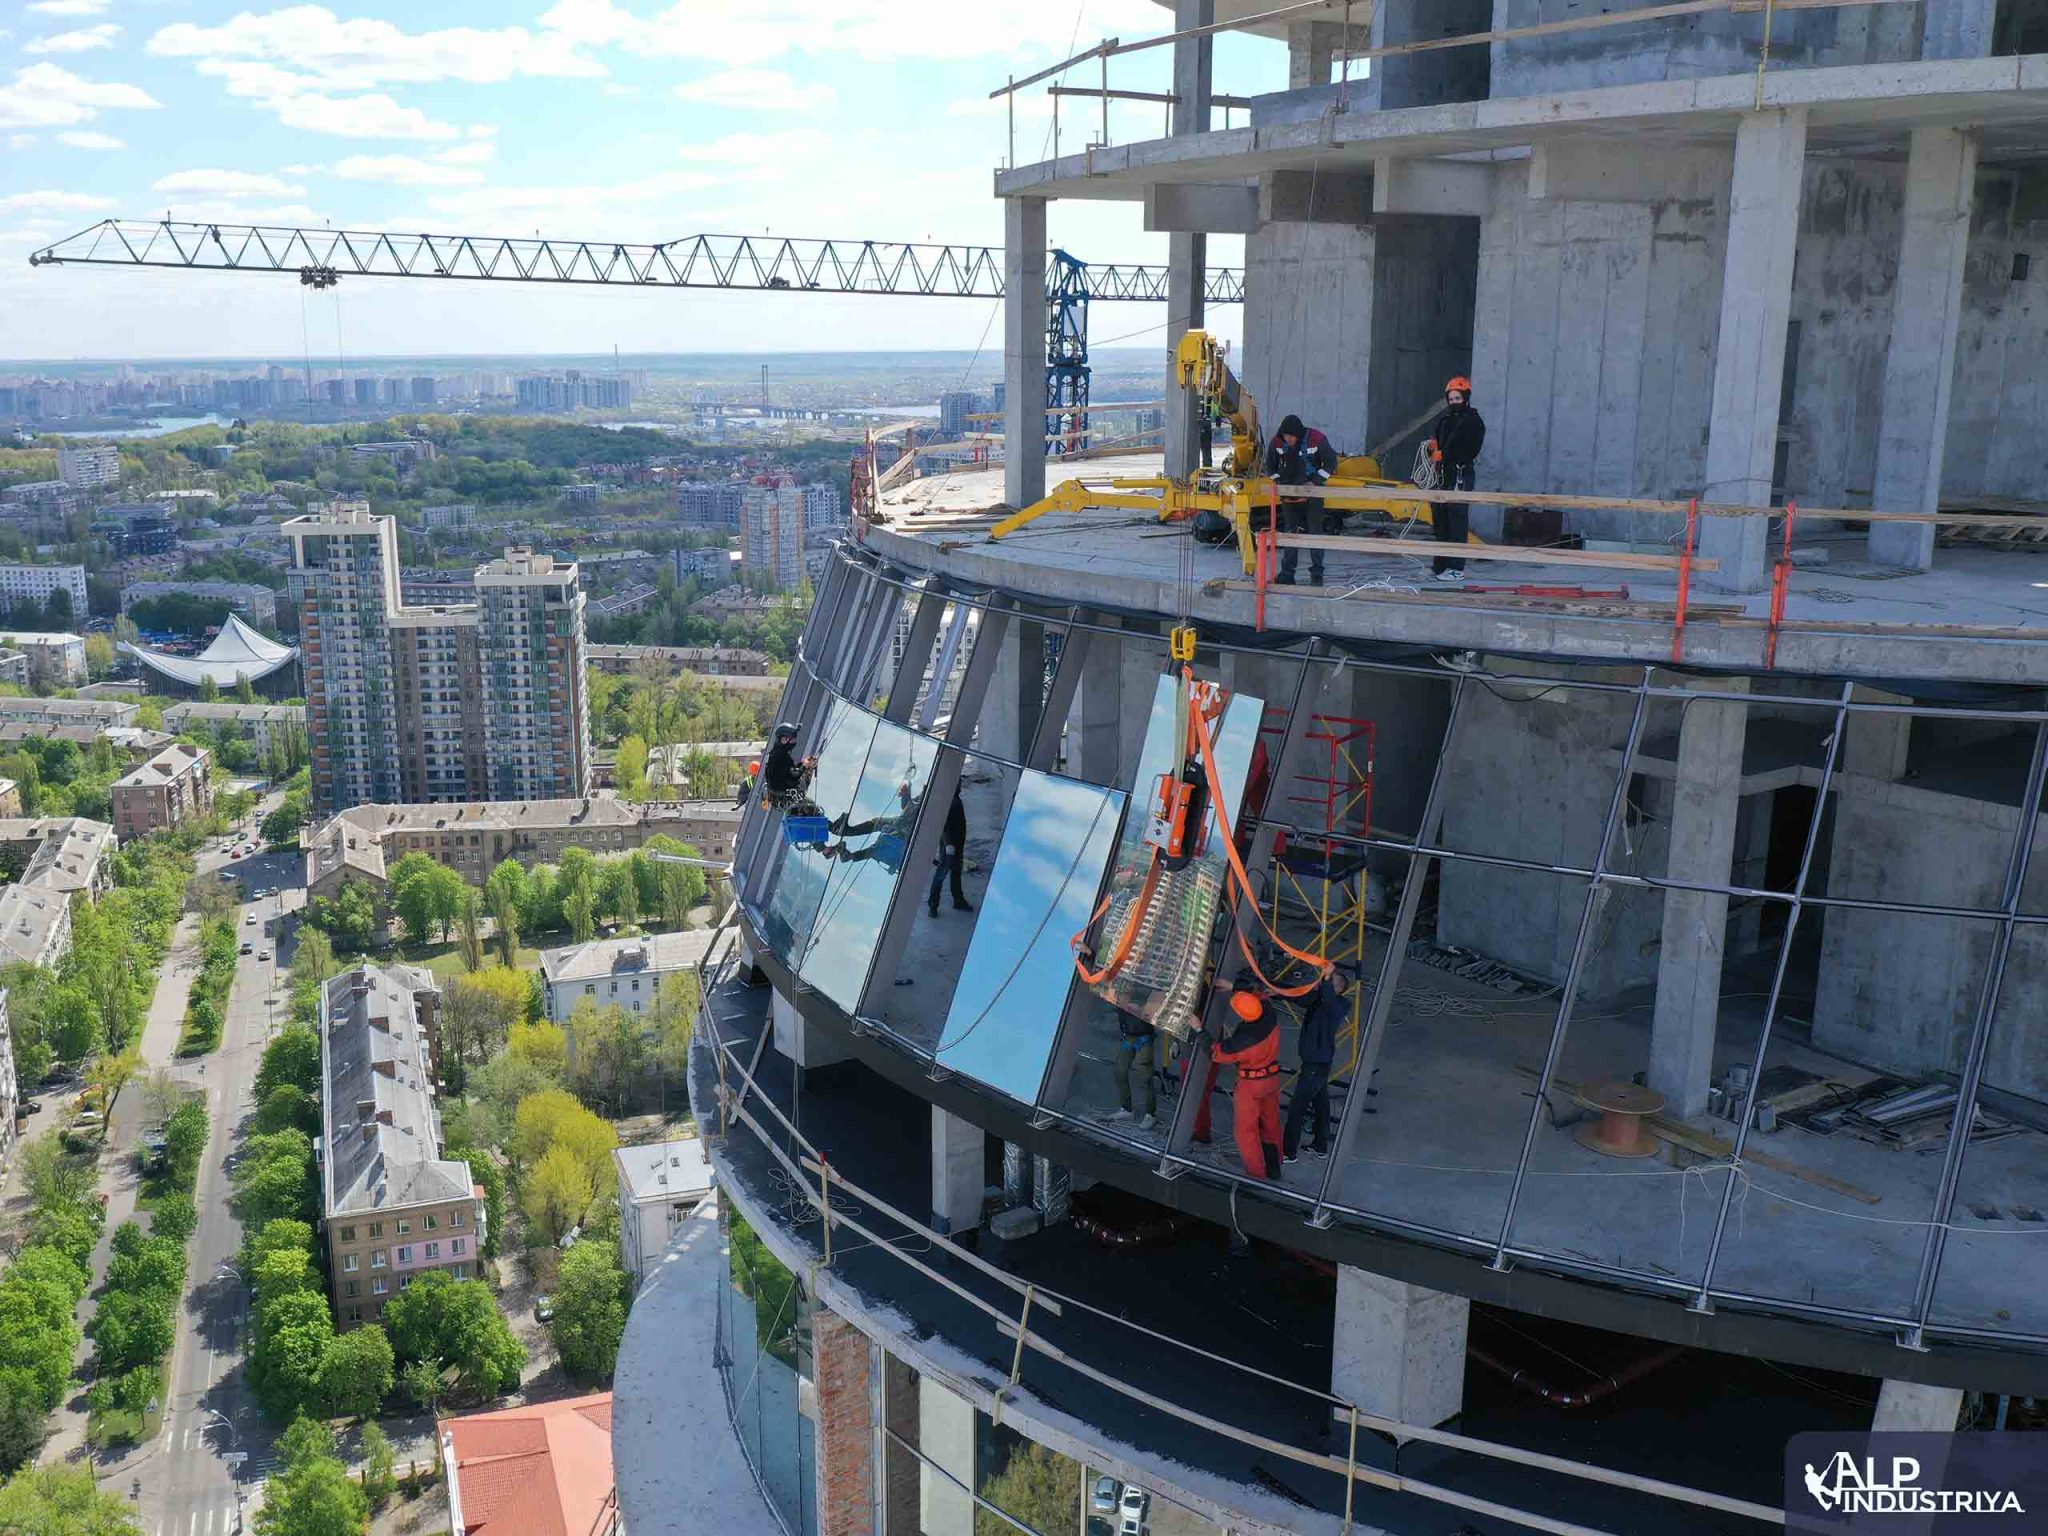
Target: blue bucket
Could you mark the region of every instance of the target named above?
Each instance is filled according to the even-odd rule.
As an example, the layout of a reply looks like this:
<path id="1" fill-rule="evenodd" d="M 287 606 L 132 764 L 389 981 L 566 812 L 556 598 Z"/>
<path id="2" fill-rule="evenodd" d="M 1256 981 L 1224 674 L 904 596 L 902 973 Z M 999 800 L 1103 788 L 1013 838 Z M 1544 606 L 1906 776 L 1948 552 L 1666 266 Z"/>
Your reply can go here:
<path id="1" fill-rule="evenodd" d="M 789 846 L 822 846 L 829 838 L 829 820 L 822 816 L 792 816 L 785 816 L 782 824 L 784 839 Z"/>

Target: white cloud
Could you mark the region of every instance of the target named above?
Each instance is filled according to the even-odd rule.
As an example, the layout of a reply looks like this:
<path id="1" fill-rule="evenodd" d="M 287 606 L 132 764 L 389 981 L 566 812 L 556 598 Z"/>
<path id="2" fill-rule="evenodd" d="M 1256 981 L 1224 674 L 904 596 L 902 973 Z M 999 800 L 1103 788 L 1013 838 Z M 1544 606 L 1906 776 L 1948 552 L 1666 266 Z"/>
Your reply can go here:
<path id="1" fill-rule="evenodd" d="M 481 185 L 486 179 L 483 171 L 458 163 L 442 163 L 410 156 L 393 154 L 378 156 L 359 155 L 347 157 L 335 165 L 334 174 L 346 180 L 377 182 L 406 187 L 452 187 Z"/>
<path id="2" fill-rule="evenodd" d="M 95 195 L 57 190 L 38 190 L 0 196 L 0 212 L 35 214 L 71 214 L 104 211 L 116 206 L 113 200 Z"/>
<path id="3" fill-rule="evenodd" d="M 229 95 L 253 100 L 277 115 L 282 124 L 308 131 L 348 137 L 441 140 L 459 137 L 461 131 L 453 125 L 435 120 L 416 108 L 404 106 L 385 93 L 339 96 L 327 92 L 317 78 L 261 62 L 207 59 L 198 64 L 199 72 L 224 78 Z"/>
<path id="4" fill-rule="evenodd" d="M 388 22 L 366 17 L 342 18 L 320 5 L 298 5 L 260 15 L 245 11 L 217 28 L 179 22 L 159 30 L 149 41 L 149 51 L 159 56 L 214 61 L 238 60 L 277 64 L 308 74 L 324 86 L 339 91 L 358 91 L 395 83 L 427 83 L 444 80 L 491 84 L 519 77 L 603 75 L 604 69 L 558 37 L 539 36 L 521 27 L 486 29 L 459 27 L 411 34 Z"/>
<path id="5" fill-rule="evenodd" d="M 87 80 L 54 64 L 39 63 L 17 71 L 10 85 L 0 86 L 0 127 L 66 127 L 93 120 L 100 110 L 154 108 L 161 104 L 135 85 Z"/>
<path id="6" fill-rule="evenodd" d="M 303 196 L 305 189 L 268 174 L 225 169 L 196 169 L 169 174 L 153 182 L 153 190 L 167 195 L 200 198 L 243 199 L 254 197 L 286 198 Z"/>
<path id="7" fill-rule="evenodd" d="M 685 161 L 750 167 L 776 163 L 795 164 L 823 156 L 833 149 L 835 141 L 831 135 L 816 129 L 798 129 L 767 133 L 736 133 L 726 135 L 707 144 L 682 146 L 677 152 L 678 158 Z"/>
<path id="8" fill-rule="evenodd" d="M 435 194 L 428 205 L 432 217 L 487 234 L 524 235 L 537 230 L 551 237 L 636 241 L 670 238 L 696 226 L 694 207 L 698 195 L 723 184 L 724 178 L 707 172 L 669 171 L 615 183 L 579 182 L 565 185 L 483 186 Z"/>
<path id="9" fill-rule="evenodd" d="M 105 23 L 86 28 L 73 30 L 31 40 L 24 45 L 24 52 L 35 55 L 44 55 L 56 53 L 74 53 L 109 47 L 123 29 L 117 24 Z"/>
<path id="10" fill-rule="evenodd" d="M 30 12 L 45 15 L 63 17 L 82 17 L 102 14 L 108 7 L 109 0 L 39 0 L 25 8 Z"/>
<path id="11" fill-rule="evenodd" d="M 9 136 L 7 142 L 9 149 L 17 151 L 21 151 L 33 148 L 38 142 L 37 136 L 33 134 L 16 133 Z"/>
<path id="12" fill-rule="evenodd" d="M 70 130 L 55 135 L 59 142 L 72 148 L 100 151 L 110 151 L 126 149 L 124 140 L 105 133 L 87 130 Z"/>
<path id="13" fill-rule="evenodd" d="M 437 152 L 432 155 L 433 160 L 443 165 L 477 166 L 490 162 L 496 155 L 496 144 L 488 140 L 474 140 Z"/>
<path id="14" fill-rule="evenodd" d="M 725 108 L 790 113 L 805 113 L 828 109 L 836 103 L 836 92 L 827 84 L 800 85 L 789 75 L 778 70 L 732 69 L 674 87 L 674 95 L 681 100 Z"/>

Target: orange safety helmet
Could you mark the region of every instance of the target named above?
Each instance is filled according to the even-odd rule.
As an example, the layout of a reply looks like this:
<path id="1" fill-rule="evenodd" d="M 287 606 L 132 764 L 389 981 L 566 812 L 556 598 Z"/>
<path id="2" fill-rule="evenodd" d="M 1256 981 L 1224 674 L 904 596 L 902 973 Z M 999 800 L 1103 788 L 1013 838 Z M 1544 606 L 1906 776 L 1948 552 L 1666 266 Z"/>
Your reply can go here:
<path id="1" fill-rule="evenodd" d="M 1236 1015 L 1245 1022 L 1257 1022 L 1264 1014 L 1264 1005 L 1260 998 L 1252 992 L 1241 990 L 1233 992 L 1231 999 L 1231 1006 Z"/>
<path id="2" fill-rule="evenodd" d="M 1446 395 L 1454 391 L 1463 393 L 1469 398 L 1472 393 L 1472 383 L 1469 377 L 1462 375 L 1451 377 L 1445 387 Z"/>
<path id="3" fill-rule="evenodd" d="M 761 770 L 761 763 L 757 760 L 749 763 L 748 772 L 750 776 L 758 776 Z"/>

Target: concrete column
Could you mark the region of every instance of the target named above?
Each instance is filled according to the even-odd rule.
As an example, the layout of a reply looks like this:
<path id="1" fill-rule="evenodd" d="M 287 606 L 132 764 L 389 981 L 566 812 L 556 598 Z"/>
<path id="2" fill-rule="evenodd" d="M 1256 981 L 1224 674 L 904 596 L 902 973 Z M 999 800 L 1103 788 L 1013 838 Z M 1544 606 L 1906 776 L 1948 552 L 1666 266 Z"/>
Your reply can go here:
<path id="1" fill-rule="evenodd" d="M 1099 785 L 1117 785 L 1122 754 L 1122 694 L 1120 668 L 1110 664 L 1107 648 L 1117 643 L 1110 637 L 1096 637 L 1094 643 L 1104 646 L 1102 664 L 1090 665 L 1082 672 L 1068 726 L 1068 771 Z"/>
<path id="2" fill-rule="evenodd" d="M 1048 313 L 1045 288 L 1047 260 L 1047 206 L 1043 198 L 1013 197 L 1005 201 L 1005 396 L 1004 409 L 1006 502 L 1019 509 L 1043 499 L 1045 479 L 1045 416 Z"/>
<path id="3" fill-rule="evenodd" d="M 1973 130 L 1928 125 L 1912 131 L 1905 191 L 1901 253 L 1893 297 L 1891 339 L 1886 356 L 1872 507 L 1886 511 L 1933 512 L 1938 508 L 1960 316 L 1964 270 L 1974 200 L 1978 139 Z M 1876 565 L 1924 570 L 1932 566 L 1935 528 L 1932 524 L 1873 523 L 1868 534 L 1869 559 Z"/>
<path id="4" fill-rule="evenodd" d="M 771 993 L 771 1025 L 773 1046 L 800 1070 L 823 1067 L 851 1059 L 851 1052 L 847 1047 L 834 1041 L 801 1015 L 793 1003 L 779 991 Z"/>
<path id="5" fill-rule="evenodd" d="M 1200 415 L 1190 394 L 1179 389 L 1170 362 L 1186 333 L 1205 324 L 1206 234 L 1190 231 L 1169 233 L 1167 342 L 1169 373 L 1165 388 L 1165 472 L 1173 476 L 1187 476 L 1199 465 Z M 1183 38 L 1174 44 L 1172 66 L 1173 92 L 1176 98 L 1172 116 L 1173 136 L 1206 133 L 1210 124 L 1213 71 L 1213 33 L 1194 38 Z M 1214 0 L 1175 0 L 1175 29 L 1181 31 L 1211 25 L 1215 19 Z"/>
<path id="6" fill-rule="evenodd" d="M 1858 712 L 1848 714 L 1839 767 L 1843 774 L 1894 782 L 1905 776 L 1913 717 L 1903 714 L 1875 714 Z M 1900 696 L 1860 686 L 1854 692 L 1856 702 L 1909 702 Z"/>
<path id="7" fill-rule="evenodd" d="M 985 1132 L 972 1122 L 932 1106 L 932 1226 L 947 1235 L 973 1232 L 980 1224 L 985 1187 Z"/>
<path id="8" fill-rule="evenodd" d="M 1807 128 L 1805 108 L 1752 113 L 1739 122 L 1730 192 L 1729 219 L 1706 465 L 1707 500 L 1761 507 L 1770 505 L 1780 410 Z M 1762 518 L 1713 518 L 1702 523 L 1700 554 L 1720 561 L 1720 570 L 1701 577 L 1705 585 L 1731 591 L 1761 591 L 1766 581 L 1766 521 Z"/>
<path id="9" fill-rule="evenodd" d="M 1469 1309 L 1468 1300 L 1389 1279 L 1346 1265 L 1339 1265 L 1333 1344 L 1332 1392 L 1368 1411 L 1422 1427 L 1437 1425 L 1461 1412 Z M 1335 1421 L 1348 1426 L 1348 1416 L 1338 1412 Z"/>
<path id="10" fill-rule="evenodd" d="M 1286 34 L 1289 68 L 1288 89 L 1300 90 L 1328 84 L 1332 78 L 1334 57 L 1343 29 L 1341 23 L 1309 21 L 1288 24 Z"/>
<path id="11" fill-rule="evenodd" d="M 1029 748 L 1043 703 L 1043 626 L 1037 622 L 1009 622 L 997 643 L 1000 647 L 977 724 L 977 746 L 982 752 L 1020 762 Z"/>
<path id="12" fill-rule="evenodd" d="M 970 1491 L 975 1485 L 976 1422 L 973 1404 L 927 1374 L 918 1378 L 918 1445 L 924 1457 L 935 1466 L 920 1462 L 919 1531 L 938 1536 L 968 1536 L 976 1527 L 976 1512 Z"/>
<path id="13" fill-rule="evenodd" d="M 813 1378 L 817 1400 L 815 1443 L 817 1536 L 874 1536 L 876 1501 L 872 1375 L 875 1350 L 867 1336 L 828 1308 L 818 1307 L 812 1313 L 814 1355 Z"/>
<path id="14" fill-rule="evenodd" d="M 1669 1112 L 1683 1118 L 1704 1111 L 1712 1072 L 1729 899 L 1720 893 L 1671 890 L 1664 892 L 1661 945 L 1647 1084 L 1665 1096 Z M 1701 700 L 1686 705 L 1681 729 L 1667 863 L 1670 878 L 1728 883 L 1736 834 L 1747 708 L 1743 703 Z M 1746 679 L 1717 683 L 1717 691 L 1747 692 Z"/>
<path id="15" fill-rule="evenodd" d="M 1932 1386 L 1887 1378 L 1883 1383 L 1871 1428 L 1875 1431 L 1921 1431 L 1947 1433 L 1955 1431 L 1961 1409 L 1963 1393 L 1959 1388 Z"/>

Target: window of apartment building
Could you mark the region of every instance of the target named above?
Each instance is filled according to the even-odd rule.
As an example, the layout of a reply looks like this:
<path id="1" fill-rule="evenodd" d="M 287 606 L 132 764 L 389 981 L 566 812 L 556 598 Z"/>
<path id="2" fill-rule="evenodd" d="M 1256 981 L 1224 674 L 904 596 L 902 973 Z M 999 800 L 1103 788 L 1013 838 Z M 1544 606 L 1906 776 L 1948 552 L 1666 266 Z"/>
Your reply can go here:
<path id="1" fill-rule="evenodd" d="M 369 1236 L 373 1239 L 378 1239 L 384 1237 L 384 1223 L 380 1221 L 370 1223 Z"/>
<path id="2" fill-rule="evenodd" d="M 460 1256 L 466 1251 L 466 1239 L 456 1238 L 450 1241 L 450 1256 Z"/>
<path id="3" fill-rule="evenodd" d="M 441 1246 L 440 1242 L 428 1242 L 425 1246 L 425 1257 L 427 1261 L 433 1261 L 439 1259 Z"/>
<path id="4" fill-rule="evenodd" d="M 402 1236 L 410 1234 L 411 1230 L 411 1224 L 409 1220 L 401 1219 L 396 1222 L 396 1229 L 397 1235 Z"/>
<path id="5" fill-rule="evenodd" d="M 413 1245 L 400 1245 L 397 1251 L 397 1259 L 400 1264 L 412 1263 L 414 1252 Z"/>
<path id="6" fill-rule="evenodd" d="M 348 1320 L 352 1323 L 356 1323 L 362 1320 L 363 1312 L 362 1307 L 352 1307 L 348 1309 Z"/>
<path id="7" fill-rule="evenodd" d="M 457 1209 L 450 1212 L 450 1226 L 459 1228 L 465 1225 L 465 1216 L 463 1210 Z"/>
<path id="8" fill-rule="evenodd" d="M 351 1253 L 344 1256 L 343 1263 L 343 1269 L 345 1273 L 357 1272 L 359 1265 L 359 1255 Z"/>
<path id="9" fill-rule="evenodd" d="M 467 1267 L 466 1264 L 456 1264 L 451 1267 L 451 1271 L 452 1278 L 459 1280 L 466 1278 Z"/>
<path id="10" fill-rule="evenodd" d="M 387 1296 L 389 1289 L 389 1283 L 386 1278 L 378 1277 L 372 1281 L 372 1296 Z"/>
<path id="11" fill-rule="evenodd" d="M 351 1243 L 356 1241 L 356 1229 L 352 1226 L 340 1228 L 339 1240 L 344 1243 Z"/>
<path id="12" fill-rule="evenodd" d="M 376 1270 L 388 1267 L 388 1256 L 383 1250 L 377 1250 L 371 1254 L 371 1269 Z"/>
<path id="13" fill-rule="evenodd" d="M 345 1283 L 345 1296 L 350 1297 L 357 1297 L 360 1292 L 360 1281 L 350 1280 Z"/>
<path id="14" fill-rule="evenodd" d="M 436 1230 L 438 1225 L 438 1218 L 436 1214 L 430 1213 L 424 1217 L 424 1226 L 425 1230 L 431 1232 Z"/>

